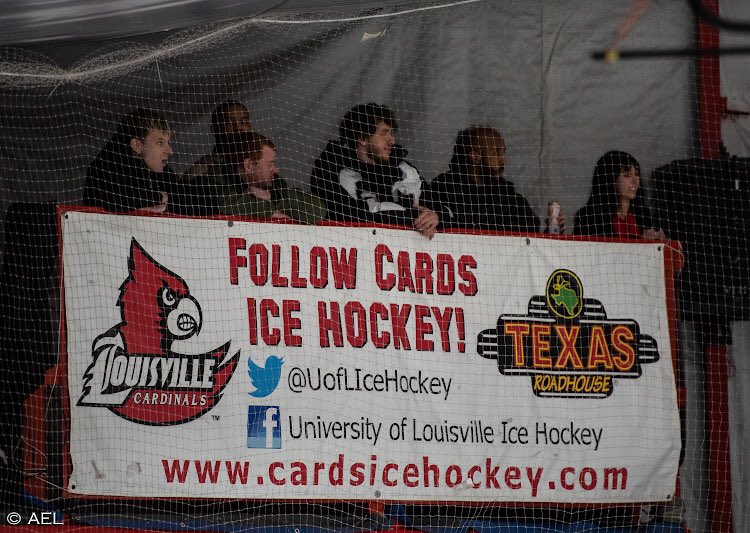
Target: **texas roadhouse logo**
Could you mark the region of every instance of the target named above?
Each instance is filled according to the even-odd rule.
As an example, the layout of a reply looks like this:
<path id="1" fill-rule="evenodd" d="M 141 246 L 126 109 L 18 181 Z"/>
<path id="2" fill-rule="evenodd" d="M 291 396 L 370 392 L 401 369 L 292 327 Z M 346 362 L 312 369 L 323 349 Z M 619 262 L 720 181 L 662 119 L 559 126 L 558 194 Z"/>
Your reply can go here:
<path id="1" fill-rule="evenodd" d="M 656 340 L 641 332 L 639 323 L 631 319 L 609 319 L 600 300 L 584 297 L 583 285 L 575 273 L 566 269 L 557 269 L 548 278 L 544 295 L 533 296 L 529 301 L 527 315 L 500 315 L 495 328 L 484 330 L 478 335 L 477 350 L 480 357 L 495 359 L 502 375 L 530 376 L 533 393 L 541 397 L 605 398 L 612 394 L 614 378 L 637 379 L 642 375 L 642 364 L 658 362 L 659 356 Z"/>
<path id="2" fill-rule="evenodd" d="M 76 405 L 103 407 L 132 422 L 149 425 L 177 425 L 198 418 L 213 408 L 219 400 L 239 361 L 240 351 L 228 358 L 230 341 L 207 353 L 191 355 L 177 353 L 171 350 L 173 341 L 187 339 L 200 332 L 202 321 L 201 309 L 184 280 L 155 261 L 136 240 L 132 238 L 128 263 L 129 275 L 119 288 L 120 292 L 117 304 L 120 308 L 121 322 L 97 337 L 92 346 L 93 361 L 84 374 L 82 393 Z"/>

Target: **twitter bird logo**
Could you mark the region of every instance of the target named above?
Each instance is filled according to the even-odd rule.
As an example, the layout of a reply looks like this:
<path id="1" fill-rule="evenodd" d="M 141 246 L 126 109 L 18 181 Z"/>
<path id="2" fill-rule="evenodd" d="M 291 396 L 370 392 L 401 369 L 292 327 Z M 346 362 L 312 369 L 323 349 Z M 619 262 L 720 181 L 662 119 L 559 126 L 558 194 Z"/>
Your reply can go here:
<path id="1" fill-rule="evenodd" d="M 276 388 L 280 380 L 283 360 L 271 354 L 266 360 L 264 368 L 253 362 L 251 358 L 248 358 L 248 374 L 251 382 L 255 389 L 254 391 L 249 393 L 249 395 L 258 398 L 266 397 L 272 393 Z"/>

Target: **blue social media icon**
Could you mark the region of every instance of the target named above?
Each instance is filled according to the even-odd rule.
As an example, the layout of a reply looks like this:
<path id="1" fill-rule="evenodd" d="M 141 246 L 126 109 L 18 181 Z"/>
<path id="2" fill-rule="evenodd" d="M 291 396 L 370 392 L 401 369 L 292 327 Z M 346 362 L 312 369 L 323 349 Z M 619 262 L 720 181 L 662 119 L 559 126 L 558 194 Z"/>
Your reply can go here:
<path id="1" fill-rule="evenodd" d="M 248 437 L 247 444 L 248 448 L 281 449 L 281 425 L 280 408 L 277 406 L 248 406 L 248 420 L 247 425 Z"/>
<path id="2" fill-rule="evenodd" d="M 257 365 L 251 358 L 248 358 L 248 373 L 251 383 L 256 389 L 248 395 L 258 398 L 265 397 L 269 395 L 275 390 L 279 383 L 281 375 L 281 370 L 284 360 L 274 355 L 270 355 L 266 360 L 264 366 Z"/>

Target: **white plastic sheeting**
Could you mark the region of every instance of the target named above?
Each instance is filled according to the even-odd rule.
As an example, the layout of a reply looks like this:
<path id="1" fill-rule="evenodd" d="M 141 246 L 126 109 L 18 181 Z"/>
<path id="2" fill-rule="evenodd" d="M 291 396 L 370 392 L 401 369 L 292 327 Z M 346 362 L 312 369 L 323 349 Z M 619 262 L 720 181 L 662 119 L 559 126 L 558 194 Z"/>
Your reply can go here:
<path id="1" fill-rule="evenodd" d="M 722 118 L 722 138 L 729 154 L 741 157 L 750 157 L 750 109 L 750 54 L 743 55 L 726 55 L 721 58 L 721 93 L 727 100 L 727 109 L 740 113 L 727 115 Z M 744 21 L 750 24 L 750 4 L 742 0 L 721 0 L 720 5 L 720 13 L 722 18 L 734 21 Z M 742 47 L 750 47 L 750 32 L 744 32 L 721 30 L 720 35 L 721 48 Z"/>
<path id="2" fill-rule="evenodd" d="M 373 8 L 374 3 L 369 0 L 229 0 L 4 0 L 0 17 L 0 44 L 8 44 L 89 40 L 122 37 L 169 30 L 222 21 L 232 18 L 262 14 L 299 12 L 309 9 L 347 9 L 359 7 Z M 378 8 L 398 2 L 382 0 L 376 3 Z"/>
<path id="3" fill-rule="evenodd" d="M 90 57 L 84 64 L 66 57 L 62 71 L 53 61 L 41 65 L 47 84 L 28 93 L 27 98 L 0 111 L 15 122 L 16 128 L 0 130 L 0 138 L 8 148 L 0 157 L 0 187 L 15 199 L 77 199 L 86 166 L 110 135 L 119 116 L 138 104 L 164 109 L 174 126 L 175 168 L 180 171 L 212 146 L 208 117 L 212 108 L 227 96 L 238 98 L 249 106 L 255 127 L 275 140 L 286 178 L 303 185 L 308 181 L 311 166 L 327 139 L 335 136 L 338 121 L 349 107 L 369 100 L 388 104 L 396 113 L 401 125 L 397 139 L 410 150 L 410 157 L 428 180 L 446 169 L 456 132 L 472 123 L 490 124 L 504 133 L 508 147 L 507 175 L 540 213 L 549 200 L 558 200 L 570 217 L 587 199 L 594 163 L 606 150 L 619 149 L 632 153 L 642 164 L 644 177 L 655 167 L 692 154 L 691 126 L 691 61 L 685 58 L 607 63 L 591 61 L 590 52 L 610 46 L 618 23 L 631 6 L 628 0 L 592 4 L 584 0 L 568 0 L 557 2 L 488 0 L 415 15 L 364 19 L 354 22 L 288 26 L 250 23 L 236 38 L 186 56 L 171 44 L 190 42 L 185 33 L 164 37 L 171 52 L 163 56 L 152 39 L 144 49 L 110 41 L 107 51 L 116 53 L 103 59 L 72 44 L 69 51 Z M 686 4 L 654 1 L 622 47 L 688 46 L 693 38 L 692 17 Z M 114 79 L 108 70 L 122 61 L 146 57 L 153 52 L 159 59 Z M 65 55 L 64 43 L 54 49 L 58 57 Z"/>

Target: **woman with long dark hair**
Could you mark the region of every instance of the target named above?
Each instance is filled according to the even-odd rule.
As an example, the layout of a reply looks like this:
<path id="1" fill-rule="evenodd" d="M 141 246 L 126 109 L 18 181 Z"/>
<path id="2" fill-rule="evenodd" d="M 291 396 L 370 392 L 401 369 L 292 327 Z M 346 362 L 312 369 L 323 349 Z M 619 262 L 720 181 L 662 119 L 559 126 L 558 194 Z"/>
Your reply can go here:
<path id="1" fill-rule="evenodd" d="M 661 240 L 666 239 L 664 232 L 654 226 L 650 211 L 643 199 L 640 183 L 640 165 L 632 155 L 621 151 L 609 151 L 597 161 L 594 171 L 590 196 L 585 206 L 576 213 L 574 221 L 574 234 L 616 237 L 643 237 L 647 239 Z"/>

